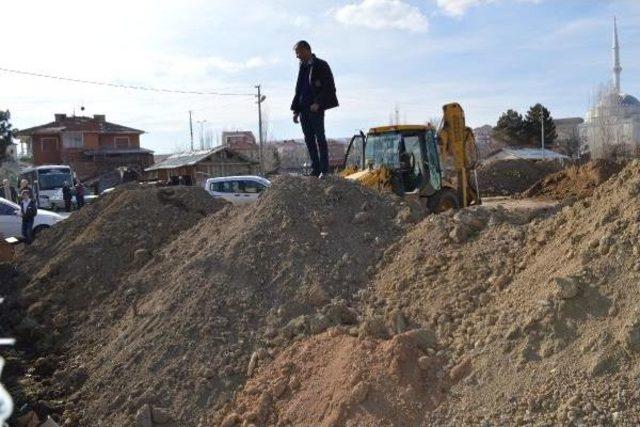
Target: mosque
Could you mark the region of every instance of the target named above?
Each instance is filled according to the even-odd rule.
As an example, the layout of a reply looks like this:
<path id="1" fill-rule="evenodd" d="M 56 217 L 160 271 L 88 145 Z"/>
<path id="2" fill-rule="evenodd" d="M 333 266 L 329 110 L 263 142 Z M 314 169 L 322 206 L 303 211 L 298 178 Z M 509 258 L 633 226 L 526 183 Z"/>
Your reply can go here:
<path id="1" fill-rule="evenodd" d="M 579 126 L 579 133 L 584 144 L 582 148 L 584 153 L 590 154 L 591 158 L 602 158 L 616 156 L 626 157 L 635 156 L 640 156 L 640 102 L 636 97 L 623 93 L 621 89 L 621 75 L 622 69 L 620 59 L 620 47 L 616 20 L 614 19 L 613 46 L 613 79 L 611 84 L 602 88 L 597 95 L 596 100 L 586 115 L 584 123 Z"/>

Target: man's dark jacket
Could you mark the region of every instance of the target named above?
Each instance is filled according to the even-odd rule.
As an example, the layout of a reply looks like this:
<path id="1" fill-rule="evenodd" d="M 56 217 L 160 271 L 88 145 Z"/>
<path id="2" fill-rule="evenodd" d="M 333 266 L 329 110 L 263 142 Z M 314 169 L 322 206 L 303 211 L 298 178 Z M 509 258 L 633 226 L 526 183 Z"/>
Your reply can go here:
<path id="1" fill-rule="evenodd" d="M 323 111 L 339 106 L 337 97 L 335 84 L 332 72 L 327 62 L 318 58 L 314 54 L 311 66 L 310 76 L 310 80 L 313 96 L 313 103 L 317 103 Z M 291 109 L 294 113 L 299 113 L 304 109 L 300 104 L 301 90 L 300 83 L 301 79 L 309 76 L 301 76 L 305 69 L 304 64 L 301 63 L 297 81 L 295 95 L 292 102 Z"/>
<path id="2" fill-rule="evenodd" d="M 26 209 L 25 209 L 21 199 L 19 203 L 21 208 L 23 221 L 34 219 L 37 214 L 37 208 L 35 200 L 31 199 L 30 199 Z"/>

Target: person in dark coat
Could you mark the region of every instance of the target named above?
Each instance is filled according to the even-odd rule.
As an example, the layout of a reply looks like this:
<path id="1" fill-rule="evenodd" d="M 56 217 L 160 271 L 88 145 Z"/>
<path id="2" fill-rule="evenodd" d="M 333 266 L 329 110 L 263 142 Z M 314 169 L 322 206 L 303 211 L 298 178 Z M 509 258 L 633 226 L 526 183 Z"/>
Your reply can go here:
<path id="1" fill-rule="evenodd" d="M 33 239 L 33 227 L 35 218 L 37 214 L 37 208 L 35 200 L 31 196 L 28 190 L 23 190 L 21 193 L 20 209 L 20 214 L 22 218 L 22 235 L 25 243 L 30 244 Z"/>
<path id="2" fill-rule="evenodd" d="M 311 162 L 312 175 L 321 176 L 327 173 L 329 168 L 328 149 L 325 133 L 324 120 L 326 110 L 334 108 L 339 105 L 336 93 L 336 89 L 333 74 L 327 62 L 314 55 L 308 42 L 304 41 L 299 41 L 294 48 L 297 57 L 300 61 L 300 65 L 294 97 L 291 106 L 294 124 L 300 121 Z"/>
<path id="3" fill-rule="evenodd" d="M 26 190 L 29 192 L 30 198 L 35 199 L 34 193 L 32 188 L 29 184 L 28 180 L 23 178 L 20 182 L 20 184 L 18 192 L 21 195 L 24 190 Z"/>
<path id="4" fill-rule="evenodd" d="M 84 188 L 83 184 L 79 181 L 78 181 L 75 186 L 75 195 L 77 207 L 79 209 L 83 207 L 84 205 Z"/>
<path id="5" fill-rule="evenodd" d="M 66 212 L 70 212 L 71 210 L 72 196 L 71 188 L 68 182 L 65 182 L 62 188 L 63 199 L 64 201 L 65 206 L 65 210 Z"/>

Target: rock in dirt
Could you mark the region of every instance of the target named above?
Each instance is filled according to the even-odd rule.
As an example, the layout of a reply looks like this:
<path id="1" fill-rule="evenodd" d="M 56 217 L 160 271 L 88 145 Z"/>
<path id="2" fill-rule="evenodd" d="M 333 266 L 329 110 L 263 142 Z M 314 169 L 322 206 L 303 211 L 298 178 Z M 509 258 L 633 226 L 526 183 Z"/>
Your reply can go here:
<path id="1" fill-rule="evenodd" d="M 369 392 L 369 385 L 365 382 L 360 382 L 354 386 L 351 392 L 351 401 L 356 404 L 360 404 L 364 402 Z"/>
<path id="2" fill-rule="evenodd" d="M 136 427 L 153 427 L 152 415 L 150 406 L 148 404 L 144 404 L 137 412 L 135 418 Z"/>
<path id="3" fill-rule="evenodd" d="M 557 296 L 562 299 L 571 299 L 577 296 L 580 290 L 580 286 L 579 282 L 577 278 L 572 276 L 566 277 L 560 277 L 554 278 L 555 287 Z"/>
<path id="4" fill-rule="evenodd" d="M 640 353 L 640 321 L 635 321 L 626 328 L 626 343 L 631 350 L 637 353 Z"/>
<path id="5" fill-rule="evenodd" d="M 472 361 L 470 357 L 465 357 L 457 364 L 450 370 L 449 376 L 452 382 L 455 383 L 460 381 L 470 374 L 472 370 Z"/>
<path id="6" fill-rule="evenodd" d="M 420 349 L 425 352 L 431 349 L 437 349 L 437 339 L 436 335 L 433 331 L 423 328 L 415 329 L 407 332 L 401 335 L 408 337 L 416 344 L 416 346 Z"/>

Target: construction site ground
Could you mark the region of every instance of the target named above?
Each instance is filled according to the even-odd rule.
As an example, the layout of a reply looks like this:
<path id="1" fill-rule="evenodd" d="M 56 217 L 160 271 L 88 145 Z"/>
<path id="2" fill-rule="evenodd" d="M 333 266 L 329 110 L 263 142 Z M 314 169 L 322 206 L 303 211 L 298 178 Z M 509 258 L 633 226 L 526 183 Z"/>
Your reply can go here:
<path id="1" fill-rule="evenodd" d="M 6 297 L 0 317 L 0 334 L 18 338 L 18 345 L 5 355 L 7 366 L 2 378 L 22 411 L 43 421 L 49 415 L 61 426 L 273 426 L 572 425 L 637 425 L 640 421 L 640 224 L 640 161 L 622 165 L 583 165 L 556 177 L 511 188 L 509 197 L 486 197 L 483 205 L 429 216 L 418 202 L 372 191 L 341 178 L 279 177 L 255 204 L 237 208 L 214 200 L 200 188 L 148 189 L 133 185 L 116 190 L 46 232 L 31 246 L 19 249 L 13 261 L 0 263 L 0 296 Z M 16 415 L 11 425 L 29 425 Z"/>

